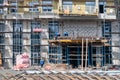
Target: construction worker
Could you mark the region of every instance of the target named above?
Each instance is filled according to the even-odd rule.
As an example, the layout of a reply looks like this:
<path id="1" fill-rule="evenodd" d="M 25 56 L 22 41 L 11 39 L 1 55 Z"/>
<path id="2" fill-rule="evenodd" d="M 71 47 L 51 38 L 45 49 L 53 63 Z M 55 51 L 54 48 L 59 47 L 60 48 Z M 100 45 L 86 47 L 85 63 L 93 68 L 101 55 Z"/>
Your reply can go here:
<path id="1" fill-rule="evenodd" d="M 42 58 L 40 61 L 41 68 L 42 68 L 44 64 L 44 60 Z"/>
<path id="2" fill-rule="evenodd" d="M 64 36 L 68 36 L 68 32 L 64 32 Z"/>
<path id="3" fill-rule="evenodd" d="M 55 39 L 56 41 L 59 36 L 60 38 L 60 33 L 56 32 L 58 33 L 55 33 Z"/>

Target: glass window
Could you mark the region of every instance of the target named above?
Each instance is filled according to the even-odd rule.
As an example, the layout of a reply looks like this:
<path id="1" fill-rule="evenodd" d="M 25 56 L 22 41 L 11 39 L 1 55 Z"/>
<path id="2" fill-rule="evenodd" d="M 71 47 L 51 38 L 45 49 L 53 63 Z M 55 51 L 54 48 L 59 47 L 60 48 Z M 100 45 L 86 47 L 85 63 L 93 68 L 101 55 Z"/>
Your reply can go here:
<path id="1" fill-rule="evenodd" d="M 53 39 L 55 36 L 55 34 L 59 32 L 59 22 L 57 21 L 50 21 L 48 22 L 49 28 L 49 39 Z M 58 47 L 53 47 L 55 46 L 51 47 L 50 45 L 49 50 L 49 54 L 55 54 L 58 52 Z M 55 63 L 55 60 L 51 60 L 51 58 L 56 58 L 56 56 L 50 56 L 52 55 L 48 56 L 50 57 L 50 62 Z"/>
<path id="2" fill-rule="evenodd" d="M 109 35 L 104 35 L 104 37 L 108 38 L 112 37 Z"/>
<path id="3" fill-rule="evenodd" d="M 10 8 L 10 12 L 12 13 L 16 13 L 17 12 L 17 8 Z M 13 6 L 17 6 L 17 3 L 12 3 L 9 5 Z"/>
<path id="4" fill-rule="evenodd" d="M 31 55 L 31 65 L 39 65 L 40 59 L 40 54 L 38 53 L 34 53 L 32 54 Z"/>
<path id="5" fill-rule="evenodd" d="M 13 45 L 13 52 L 22 52 L 22 46 L 20 45 Z"/>
<path id="6" fill-rule="evenodd" d="M 39 12 L 39 11 L 38 7 L 34 8 L 29 8 L 29 11 L 32 12 Z M 38 5 L 40 3 L 36 2 L 30 2 L 29 5 L 30 6 Z"/>
<path id="7" fill-rule="evenodd" d="M 4 53 L 5 47 L 6 46 L 2 45 L 0 47 L 0 54 L 3 53 Z"/>
<path id="8" fill-rule="evenodd" d="M 49 5 L 52 5 L 53 4 L 52 0 L 43 0 L 42 3 L 43 4 L 42 8 L 43 12 L 52 12 L 53 7 Z M 48 5 L 48 6 L 47 7 L 47 5 Z"/>
<path id="9" fill-rule="evenodd" d="M 41 33 L 39 32 L 34 32 L 32 33 L 31 34 L 31 52 L 40 52 L 40 43 Z M 31 29 L 33 30 L 35 28 L 40 28 L 41 26 L 40 22 L 34 21 L 32 21 L 31 24 Z"/>
<path id="10" fill-rule="evenodd" d="M 49 53 L 57 53 L 57 47 L 49 47 Z"/>
<path id="11" fill-rule="evenodd" d="M 52 4 L 52 0 L 43 0 L 42 4 L 47 5 L 51 5 Z"/>
<path id="12" fill-rule="evenodd" d="M 63 5 L 72 5 L 73 4 L 72 1 L 69 1 L 63 0 Z"/>
<path id="13" fill-rule="evenodd" d="M 0 4 L 3 4 L 3 1 L 5 0 L 0 0 Z"/>
<path id="14" fill-rule="evenodd" d="M 21 32 L 22 30 L 22 23 L 19 21 L 14 21 L 13 24 L 13 31 L 16 32 Z"/>
<path id="15" fill-rule="evenodd" d="M 85 6 L 86 4 L 86 12 L 84 13 L 88 14 L 92 14 L 96 12 L 95 9 L 95 2 L 86 2 Z"/>
<path id="16" fill-rule="evenodd" d="M 73 3 L 72 0 L 63 0 L 63 10 L 69 10 L 71 12 L 72 11 L 72 7 Z"/>
<path id="17" fill-rule="evenodd" d="M 53 39 L 55 36 L 55 34 L 59 32 L 59 25 L 58 21 L 49 21 L 49 39 Z"/>
<path id="18" fill-rule="evenodd" d="M 52 11 L 52 7 L 48 6 L 50 7 L 43 6 L 43 8 L 42 6 L 43 12 L 51 12 Z"/>
<path id="19" fill-rule="evenodd" d="M 103 34 L 103 37 L 110 38 L 111 38 L 111 34 L 110 34 L 106 32 L 111 32 L 111 22 L 102 22 L 103 26 L 102 24 L 103 28 L 102 26 L 103 32 L 102 30 Z"/>
<path id="20" fill-rule="evenodd" d="M 106 3 L 107 2 L 99 2 L 99 13 L 104 13 L 106 11 L 104 7 Z"/>
<path id="21" fill-rule="evenodd" d="M 17 9 L 15 8 L 13 8 L 11 9 L 10 10 L 11 13 L 16 13 L 17 11 Z"/>
<path id="22" fill-rule="evenodd" d="M 6 31 L 5 30 L 5 23 L 2 21 L 0 21 L 0 32 Z"/>
<path id="23" fill-rule="evenodd" d="M 40 28 L 41 27 L 40 22 L 32 21 L 31 24 L 32 29 L 36 28 Z"/>
<path id="24" fill-rule="evenodd" d="M 95 2 L 86 2 L 86 6 L 95 6 Z"/>
<path id="25" fill-rule="evenodd" d="M 4 42 L 4 34 L 0 34 L 0 43 L 3 44 Z"/>
<path id="26" fill-rule="evenodd" d="M 0 14 L 3 14 L 3 9 L 0 9 Z"/>
<path id="27" fill-rule="evenodd" d="M 23 38 L 22 40 L 22 34 L 18 32 L 22 32 L 22 26 L 23 26 L 21 21 L 13 21 L 13 52 L 22 52 L 22 48 L 23 42 L 22 43 Z"/>

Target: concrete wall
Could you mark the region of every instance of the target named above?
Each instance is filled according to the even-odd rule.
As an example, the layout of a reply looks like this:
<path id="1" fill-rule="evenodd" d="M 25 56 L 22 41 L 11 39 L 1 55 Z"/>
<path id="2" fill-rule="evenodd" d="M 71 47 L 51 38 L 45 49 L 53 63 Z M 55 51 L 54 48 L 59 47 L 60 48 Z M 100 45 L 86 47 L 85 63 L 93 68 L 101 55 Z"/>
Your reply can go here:
<path id="1" fill-rule="evenodd" d="M 80 36 L 89 37 L 96 37 L 94 36 L 102 37 L 102 28 L 101 21 L 95 21 L 93 20 L 89 21 L 85 20 L 87 21 L 81 20 L 62 20 L 64 21 L 60 21 L 59 24 L 63 24 L 59 26 L 59 31 L 62 36 L 64 32 L 68 32 L 69 36 L 74 37 Z M 46 19 L 40 21 L 41 23 L 41 28 L 45 30 L 45 32 L 42 32 L 41 35 L 41 45 L 45 45 L 47 46 L 41 46 L 41 51 L 40 53 L 43 58 L 47 57 L 46 58 L 47 63 L 49 61 L 47 61 L 48 59 L 48 51 L 49 47 L 47 45 L 48 45 L 48 41 L 47 41 L 49 37 L 48 30 L 48 20 Z M 12 64 L 13 51 L 12 53 L 12 46 L 5 46 L 5 52 L 4 57 L 7 58 L 12 58 L 10 59 L 6 59 L 5 62 L 5 67 L 6 65 L 10 67 L 14 66 Z M 117 58 L 120 58 L 119 54 L 120 52 L 120 48 L 118 47 L 112 47 L 112 54 L 113 60 L 113 64 L 120 64 L 120 60 Z M 118 34 L 112 34 L 112 45 L 115 46 L 119 46 L 120 38 L 119 39 L 120 35 Z M 23 44 L 26 45 L 30 45 L 31 43 L 30 35 L 32 34 L 28 33 L 27 34 L 23 34 Z M 23 32 L 30 32 L 31 30 L 31 28 L 30 21 L 23 21 Z M 5 37 L 5 43 L 8 45 L 12 45 L 13 40 L 12 38 L 12 34 L 6 33 L 5 35 L 6 39 Z M 116 22 L 112 22 L 112 32 L 118 32 L 119 30 L 119 28 Z M 23 52 L 26 52 L 30 54 L 31 56 L 31 50 L 30 46 L 24 46 L 23 48 Z M 12 31 L 12 22 L 7 22 L 6 29 L 6 31 Z"/>
<path id="2" fill-rule="evenodd" d="M 113 64 L 118 65 L 120 65 L 120 47 L 117 47 L 118 46 L 120 46 L 120 34 L 112 34 L 112 46 L 117 46 L 116 47 L 112 47 L 112 53 L 113 61 L 112 59 L 113 63 Z M 117 22 L 112 22 L 112 32 L 119 32 L 120 29 L 119 26 Z"/>
<path id="3" fill-rule="evenodd" d="M 13 40 L 12 35 L 11 33 L 5 33 L 5 46 L 6 44 L 5 49 L 5 53 L 3 53 L 3 57 L 6 58 L 4 62 L 3 63 L 4 65 L 3 66 L 7 67 L 5 68 L 9 68 L 13 67 L 12 60 L 13 62 L 12 57 L 13 59 L 13 54 L 12 50 L 13 50 L 11 45 L 13 44 Z M 6 21 L 5 26 L 5 31 L 12 32 L 13 31 L 12 27 L 12 23 L 10 21 Z"/>
<path id="4" fill-rule="evenodd" d="M 49 44 L 48 41 L 49 37 L 48 30 L 48 20 L 46 19 L 42 20 L 41 21 L 41 27 L 43 30 L 43 32 L 41 34 L 41 45 L 45 45 L 46 46 L 41 46 L 41 56 L 44 60 L 45 59 L 46 62 L 48 62 L 48 57 L 49 59 L 48 54 L 49 47 L 48 44 Z"/>

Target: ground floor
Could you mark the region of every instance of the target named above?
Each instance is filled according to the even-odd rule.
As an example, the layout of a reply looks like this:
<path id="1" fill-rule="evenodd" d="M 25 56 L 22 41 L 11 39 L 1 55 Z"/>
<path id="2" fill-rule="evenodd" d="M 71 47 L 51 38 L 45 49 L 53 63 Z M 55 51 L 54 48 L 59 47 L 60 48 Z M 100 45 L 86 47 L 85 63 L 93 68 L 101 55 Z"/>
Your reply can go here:
<path id="1" fill-rule="evenodd" d="M 49 58 L 50 62 L 57 63 L 55 64 L 61 63 L 65 63 L 69 65 L 72 65 L 70 66 L 74 68 L 83 67 L 98 67 L 96 66 L 100 67 L 104 66 L 108 64 L 112 64 L 112 55 L 110 49 L 112 47 L 108 46 L 111 45 L 107 43 L 108 41 L 107 39 L 103 39 L 96 37 L 79 37 L 72 39 L 67 37 L 67 40 L 66 38 L 62 38 L 62 40 L 60 36 L 57 40 L 52 40 L 48 41 L 51 42 L 49 43 L 55 46 L 56 44 L 58 52 L 56 53 L 52 53 L 48 55 L 50 55 Z"/>
<path id="2" fill-rule="evenodd" d="M 113 63 L 116 64 L 120 63 L 119 56 L 120 49 L 118 44 L 120 40 L 118 34 L 111 34 L 111 32 L 117 32 L 119 27 L 115 26 L 118 24 L 114 21 L 113 21 L 105 20 L 107 21 L 101 20 L 77 20 L 69 19 L 71 20 L 65 19 L 58 19 L 60 20 L 54 19 L 44 19 L 42 20 L 35 20 L 37 21 L 27 20 L 28 21 L 20 20 L 16 21 L 12 20 L 6 22 L 2 21 L 0 23 L 0 44 L 1 62 L 2 66 L 13 67 L 16 63 L 16 55 L 24 53 L 28 53 L 30 57 L 30 64 L 33 65 L 39 65 L 40 59 L 45 59 L 46 62 L 55 63 L 63 63 L 70 64 L 74 67 L 78 67 L 79 65 L 83 65 L 83 66 L 87 65 L 93 66 L 97 66 L 97 62 L 100 66 L 104 66 L 104 65 Z M 82 47 L 82 43 L 69 43 L 63 44 L 65 45 L 60 44 L 56 46 L 50 45 L 49 40 L 56 40 L 57 38 L 56 36 L 64 37 L 68 38 L 72 38 L 74 39 L 78 37 L 88 37 L 95 38 L 93 37 L 99 38 L 103 37 L 108 40 L 107 44 L 109 44 L 109 48 L 107 45 L 107 47 L 97 43 L 100 46 L 95 46 L 88 41 L 87 46 L 86 48 L 86 43 L 83 43 L 83 49 Z M 68 41 L 70 40 L 65 40 Z"/>

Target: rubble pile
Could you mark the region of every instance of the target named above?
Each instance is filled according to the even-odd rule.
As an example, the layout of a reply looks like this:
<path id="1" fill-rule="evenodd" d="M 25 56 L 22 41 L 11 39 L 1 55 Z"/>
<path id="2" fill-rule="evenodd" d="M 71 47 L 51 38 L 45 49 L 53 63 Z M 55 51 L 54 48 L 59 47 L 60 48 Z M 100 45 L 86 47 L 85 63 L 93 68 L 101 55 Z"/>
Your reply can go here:
<path id="1" fill-rule="evenodd" d="M 43 69 L 31 70 L 18 71 L 10 70 L 6 70 L 2 69 L 4 70 L 0 70 L 0 80 L 120 80 L 120 71 L 112 71 L 114 72 L 110 71 L 100 71 L 102 72 L 98 71 L 87 71 L 87 72 L 79 70 L 68 70 L 64 72 L 66 73 L 61 72 L 61 69 L 60 71 L 56 70 L 58 71 L 54 70 L 47 70 Z"/>

